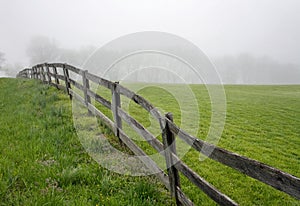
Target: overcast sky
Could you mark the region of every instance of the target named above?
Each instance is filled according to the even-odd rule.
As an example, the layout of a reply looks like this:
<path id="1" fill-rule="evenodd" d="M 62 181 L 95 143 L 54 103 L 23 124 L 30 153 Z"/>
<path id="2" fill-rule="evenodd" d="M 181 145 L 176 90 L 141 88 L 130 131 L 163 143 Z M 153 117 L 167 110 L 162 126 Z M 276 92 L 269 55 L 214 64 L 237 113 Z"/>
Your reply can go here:
<path id="1" fill-rule="evenodd" d="M 8 63 L 19 62 L 28 65 L 28 60 L 26 56 L 26 47 L 31 37 L 38 35 L 43 35 L 56 40 L 61 47 L 75 49 L 88 45 L 100 46 L 122 35 L 140 31 L 159 31 L 172 33 L 192 41 L 209 56 L 233 55 L 244 52 L 260 56 L 267 55 L 280 62 L 300 64 L 300 0 L 208 0 L 204 1 L 198 0 L 171 1 L 160 0 L 82 0 L 0 0 L 0 51 L 4 52 Z"/>

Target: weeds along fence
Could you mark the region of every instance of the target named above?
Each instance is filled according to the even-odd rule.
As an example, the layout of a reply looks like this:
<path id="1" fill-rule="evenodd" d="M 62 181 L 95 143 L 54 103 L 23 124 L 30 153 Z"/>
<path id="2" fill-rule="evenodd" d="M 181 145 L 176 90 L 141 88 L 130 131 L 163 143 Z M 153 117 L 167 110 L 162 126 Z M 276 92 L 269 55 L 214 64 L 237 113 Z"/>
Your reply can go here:
<path id="1" fill-rule="evenodd" d="M 244 174 L 260 181 L 294 197 L 300 200 L 300 179 L 296 177 L 260 162 L 237 154 L 215 146 L 208 143 L 189 134 L 178 127 L 173 121 L 172 113 L 161 115 L 159 111 L 149 102 L 140 96 L 119 84 L 102 78 L 90 73 L 86 70 L 82 70 L 67 64 L 57 63 L 44 63 L 23 70 L 18 73 L 17 77 L 24 78 L 38 79 L 45 83 L 49 84 L 66 91 L 70 98 L 76 98 L 87 108 L 89 113 L 99 117 L 132 152 L 137 155 L 147 157 L 141 159 L 150 170 L 159 172 L 155 174 L 160 180 L 169 190 L 172 196 L 175 197 L 177 205 L 194 205 L 182 191 L 180 183 L 180 173 L 187 177 L 189 181 L 194 184 L 216 202 L 220 205 L 238 205 L 236 202 L 221 192 L 187 166 L 184 162 L 180 160 L 176 153 L 175 138 L 179 138 L 195 149 L 213 160 L 235 169 Z M 121 108 L 121 100 L 120 95 L 125 96 L 139 105 L 152 115 L 158 122 L 160 126 L 163 141 L 161 142 L 140 123 Z M 156 150 L 162 154 L 166 162 L 167 172 L 165 172 L 139 147 L 132 140 L 122 129 L 122 120 L 130 126 Z M 111 102 L 90 89 L 90 81 L 111 90 L 112 96 Z M 112 111 L 114 121 L 107 117 L 92 104 L 91 98 L 103 105 Z M 78 82 L 71 78 L 70 72 L 82 76 L 82 81 Z M 75 92 L 74 88 L 80 89 L 83 93 L 83 97 Z M 202 150 L 203 146 L 214 150 L 211 154 L 205 153 L 212 150 Z"/>

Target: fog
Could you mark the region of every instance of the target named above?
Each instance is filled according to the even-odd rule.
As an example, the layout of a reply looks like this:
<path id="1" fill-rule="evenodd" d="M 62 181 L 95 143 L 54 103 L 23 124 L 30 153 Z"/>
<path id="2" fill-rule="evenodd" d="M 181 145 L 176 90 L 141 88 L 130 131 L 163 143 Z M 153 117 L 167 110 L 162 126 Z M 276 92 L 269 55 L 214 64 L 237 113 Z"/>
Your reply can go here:
<path id="1" fill-rule="evenodd" d="M 165 1 L 161 0 L 147 1 L 139 0 L 117 1 L 85 0 L 87 1 L 71 0 L 64 1 L 60 0 L 47 1 L 31 0 L 14 0 L 8 1 L 0 0 L 0 50 L 4 55 L 5 60 L 0 66 L 1 75 L 15 75 L 16 70 L 41 62 L 62 61 L 78 66 L 82 66 L 88 57 L 98 48 L 119 37 L 128 34 L 143 31 L 159 31 L 174 34 L 188 40 L 198 47 L 210 58 L 220 74 L 223 83 L 244 84 L 277 84 L 300 83 L 300 1 L 296 0 L 277 1 L 271 0 L 229 0 L 225 1 L 221 0 L 203 1 L 194 0 L 184 1 Z"/>

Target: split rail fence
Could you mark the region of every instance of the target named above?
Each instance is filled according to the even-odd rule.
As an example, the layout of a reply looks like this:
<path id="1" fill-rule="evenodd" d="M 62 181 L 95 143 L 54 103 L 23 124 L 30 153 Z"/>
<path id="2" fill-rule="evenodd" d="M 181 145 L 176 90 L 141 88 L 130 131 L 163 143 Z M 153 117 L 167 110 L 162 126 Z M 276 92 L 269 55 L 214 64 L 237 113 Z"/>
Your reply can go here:
<path id="1" fill-rule="evenodd" d="M 262 163 L 215 146 L 208 143 L 189 134 L 181 129 L 174 123 L 172 114 L 161 115 L 159 111 L 149 102 L 140 96 L 119 84 L 102 78 L 90 73 L 86 70 L 82 70 L 68 64 L 56 63 L 44 63 L 23 70 L 18 73 L 17 77 L 37 79 L 65 91 L 69 95 L 70 99 L 75 98 L 81 102 L 88 110 L 88 112 L 102 119 L 106 124 L 125 145 L 136 155 L 147 157 L 141 159 L 150 170 L 159 171 L 156 175 L 160 180 L 169 190 L 171 194 L 176 200 L 176 205 L 194 205 L 192 202 L 181 190 L 179 173 L 181 173 L 219 205 L 238 205 L 236 202 L 221 192 L 191 169 L 183 162 L 179 158 L 176 153 L 175 137 L 178 137 L 199 152 L 218 162 L 235 169 L 244 174 L 260 181 L 294 197 L 300 200 L 300 179 L 294 176 Z M 161 128 L 162 137 L 163 141 L 161 142 L 140 123 L 121 108 L 121 101 L 120 94 L 132 100 L 151 114 L 158 122 Z M 162 170 L 145 152 L 132 141 L 122 129 L 122 120 L 125 122 L 147 141 L 152 147 L 163 155 L 166 161 L 167 173 Z M 112 101 L 108 100 L 97 94 L 90 89 L 90 82 L 93 82 L 112 91 Z M 91 98 L 100 103 L 112 111 L 114 122 L 106 116 L 91 103 Z M 81 84 L 70 77 L 70 71 L 82 77 Z M 84 95 L 84 98 L 74 91 L 74 87 L 82 91 Z M 210 155 L 205 152 L 210 150 L 201 150 L 204 147 L 214 149 Z"/>

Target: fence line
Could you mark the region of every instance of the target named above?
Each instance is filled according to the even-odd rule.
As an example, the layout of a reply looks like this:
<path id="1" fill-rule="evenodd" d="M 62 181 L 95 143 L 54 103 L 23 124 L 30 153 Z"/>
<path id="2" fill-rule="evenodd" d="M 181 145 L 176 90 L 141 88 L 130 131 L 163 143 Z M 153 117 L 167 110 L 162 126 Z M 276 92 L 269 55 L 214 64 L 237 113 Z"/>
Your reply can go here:
<path id="1" fill-rule="evenodd" d="M 164 116 L 149 102 L 142 97 L 129 90 L 116 82 L 112 82 L 85 71 L 67 64 L 57 63 L 45 63 L 36 65 L 31 68 L 27 68 L 19 72 L 17 77 L 36 79 L 56 87 L 58 89 L 63 90 L 69 95 L 70 99 L 74 98 L 81 102 L 88 110 L 89 113 L 99 117 L 114 133 L 119 139 L 122 144 L 124 143 L 134 154 L 143 156 L 142 160 L 151 171 L 155 171 L 155 174 L 160 180 L 170 191 L 171 196 L 175 198 L 177 205 L 185 205 L 189 206 L 193 204 L 185 194 L 181 191 L 179 172 L 180 172 L 218 204 L 223 205 L 238 205 L 237 203 L 221 192 L 187 166 L 177 155 L 176 150 L 175 139 L 177 136 L 198 151 L 210 158 L 239 171 L 244 174 L 260 181 L 294 197 L 300 200 L 300 179 L 290 174 L 284 172 L 260 162 L 214 146 L 187 133 L 178 127 L 173 121 L 173 117 L 170 112 Z M 160 124 L 163 141 L 161 142 L 140 123 L 121 108 L 121 95 L 125 96 L 148 111 Z M 138 146 L 134 143 L 122 129 L 122 119 L 152 146 L 156 150 L 163 155 L 166 161 L 167 168 L 167 174 Z M 111 102 L 98 94 L 90 90 L 90 81 L 111 90 L 112 96 Z M 93 99 L 112 111 L 114 122 L 106 116 L 91 103 L 91 98 Z M 82 76 L 82 84 L 71 78 L 69 71 Z M 213 148 L 212 153 L 208 155 L 202 147 Z M 73 86 L 83 92 L 83 97 L 74 91 Z M 57 68 L 61 68 L 63 73 L 59 73 Z"/>

